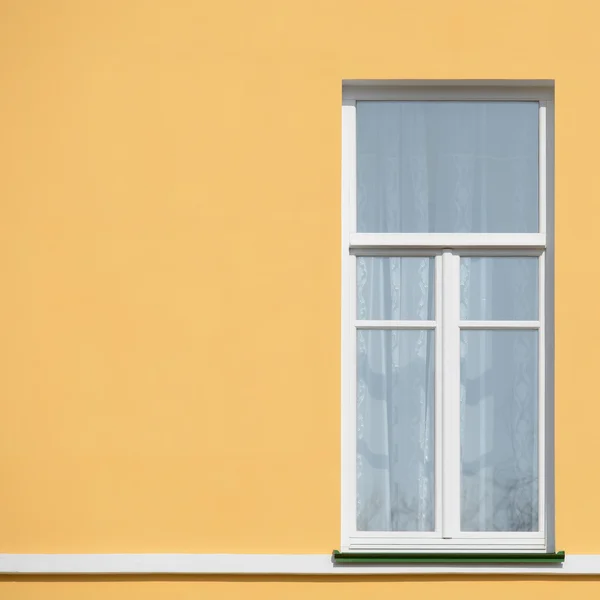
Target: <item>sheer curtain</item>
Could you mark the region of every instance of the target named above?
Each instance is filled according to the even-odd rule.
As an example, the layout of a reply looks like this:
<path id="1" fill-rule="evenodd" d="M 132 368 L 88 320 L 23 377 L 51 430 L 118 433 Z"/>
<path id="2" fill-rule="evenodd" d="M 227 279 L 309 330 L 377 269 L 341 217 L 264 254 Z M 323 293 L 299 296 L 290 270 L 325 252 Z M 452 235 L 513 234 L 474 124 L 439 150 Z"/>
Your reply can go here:
<path id="1" fill-rule="evenodd" d="M 538 331 L 507 329 L 503 330 L 474 330 L 461 332 L 461 521 L 463 531 L 536 531 L 538 527 Z M 533 257 L 512 258 L 463 258 L 461 262 L 461 317 L 465 319 L 516 320 L 536 320 L 538 316 L 538 259 Z"/>
<path id="2" fill-rule="evenodd" d="M 430 330 L 357 330 L 358 369 L 357 380 L 357 526 L 359 530 L 400 531 L 428 531 L 434 529 L 434 333 Z M 357 261 L 357 302 L 359 319 L 433 319 L 433 260 L 428 258 L 375 258 L 359 257 Z"/>
<path id="3" fill-rule="evenodd" d="M 538 111 L 536 102 L 357 102 L 357 223 L 359 232 L 538 232 L 537 180 L 538 168 Z"/>
<path id="4" fill-rule="evenodd" d="M 537 107 L 534 103 L 450 102 L 358 102 L 357 107 L 357 223 L 359 232 L 528 232 L 538 231 L 537 186 Z M 357 529 L 365 531 L 430 531 L 434 529 L 434 333 L 426 330 L 358 330 L 357 337 Z M 464 531 L 529 531 L 537 529 L 537 331 L 524 330 L 478 330 L 461 332 L 461 524 Z M 434 265 L 430 258 L 357 258 L 357 319 L 434 319 Z M 461 317 L 467 319 L 537 319 L 537 258 L 463 259 L 461 266 Z"/>

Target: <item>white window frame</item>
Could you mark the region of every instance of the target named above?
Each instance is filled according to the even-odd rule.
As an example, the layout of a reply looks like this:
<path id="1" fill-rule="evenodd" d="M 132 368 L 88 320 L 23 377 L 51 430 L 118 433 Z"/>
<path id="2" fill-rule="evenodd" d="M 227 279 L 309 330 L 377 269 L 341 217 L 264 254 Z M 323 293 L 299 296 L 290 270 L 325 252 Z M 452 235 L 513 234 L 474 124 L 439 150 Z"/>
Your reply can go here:
<path id="1" fill-rule="evenodd" d="M 341 456 L 342 460 L 341 547 L 343 551 L 494 552 L 554 552 L 554 291 L 553 265 L 554 261 L 553 179 L 554 165 L 554 90 L 552 81 L 355 81 L 344 82 L 342 108 L 342 325 L 342 405 Z M 356 102 L 362 100 L 534 101 L 539 103 L 539 232 L 506 234 L 382 233 L 356 233 Z M 539 532 L 460 532 L 460 476 L 459 435 L 459 329 L 490 328 L 523 328 L 539 330 Z M 435 532 L 363 532 L 356 529 L 356 328 L 428 328 L 436 330 L 435 361 L 444 368 L 435 370 Z M 466 255 L 489 256 L 539 256 L 539 317 L 537 321 L 507 322 L 459 321 L 459 275 L 460 257 Z M 436 319 L 442 314 L 441 327 L 434 321 L 356 321 L 356 255 L 366 256 L 435 256 L 435 289 Z"/>

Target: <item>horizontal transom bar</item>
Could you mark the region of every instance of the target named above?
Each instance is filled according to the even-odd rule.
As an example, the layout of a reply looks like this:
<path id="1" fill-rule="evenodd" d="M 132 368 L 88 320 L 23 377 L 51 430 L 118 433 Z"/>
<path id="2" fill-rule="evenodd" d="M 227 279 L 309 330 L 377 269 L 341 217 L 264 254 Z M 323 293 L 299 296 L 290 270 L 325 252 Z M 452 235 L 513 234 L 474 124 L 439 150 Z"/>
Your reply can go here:
<path id="1" fill-rule="evenodd" d="M 512 234 L 498 233 L 352 233 L 350 237 L 350 249 L 398 248 L 415 249 L 419 248 L 428 249 L 462 248 L 467 249 L 544 249 L 546 244 L 546 234 L 534 233 L 516 233 Z"/>
<path id="2" fill-rule="evenodd" d="M 483 329 L 487 330 L 492 329 L 540 329 L 540 322 L 535 320 L 527 321 L 510 321 L 488 320 L 464 320 L 459 322 L 459 327 L 462 329 Z"/>
<path id="3" fill-rule="evenodd" d="M 436 328 L 436 321 L 428 320 L 358 320 L 354 323 L 357 329 L 411 329 L 413 330 L 432 329 Z"/>

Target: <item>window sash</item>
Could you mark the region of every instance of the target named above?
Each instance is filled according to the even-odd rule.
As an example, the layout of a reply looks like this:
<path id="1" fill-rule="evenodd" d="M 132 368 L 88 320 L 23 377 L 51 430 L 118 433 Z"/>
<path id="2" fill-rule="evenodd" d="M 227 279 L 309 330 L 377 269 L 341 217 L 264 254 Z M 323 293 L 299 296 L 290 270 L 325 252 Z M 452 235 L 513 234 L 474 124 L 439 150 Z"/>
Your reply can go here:
<path id="1" fill-rule="evenodd" d="M 546 456 L 544 450 L 544 424 L 545 420 L 544 401 L 544 294 L 538 294 L 539 306 L 539 321 L 465 321 L 459 319 L 460 291 L 460 265 L 461 251 L 447 250 L 437 253 L 435 260 L 435 289 L 436 321 L 382 320 L 358 320 L 354 316 L 348 342 L 351 347 L 346 349 L 353 364 L 351 384 L 354 390 L 345 408 L 353 413 L 351 425 L 348 418 L 345 423 L 352 435 L 353 453 L 345 456 L 348 470 L 347 478 L 354 478 L 354 491 L 351 499 L 345 498 L 347 519 L 351 519 L 347 548 L 414 548 L 423 545 L 437 549 L 444 548 L 464 547 L 465 540 L 475 548 L 483 549 L 506 540 L 514 547 L 536 550 L 545 549 L 544 510 L 544 479 Z M 396 532 L 356 531 L 356 331 L 369 329 L 431 329 L 435 331 L 435 414 L 434 421 L 435 451 L 435 530 L 431 532 Z M 460 453 L 460 363 L 459 337 L 461 330 L 533 330 L 538 331 L 538 457 L 538 514 L 539 532 L 470 532 L 460 531 L 460 484 L 461 476 Z M 353 264 L 351 277 L 352 297 L 356 297 L 356 255 L 347 254 Z M 538 288 L 544 290 L 544 253 L 538 254 L 540 263 L 538 271 Z M 512 251 L 511 256 L 519 256 L 518 251 Z M 496 256 L 488 251 L 485 256 Z"/>
<path id="2" fill-rule="evenodd" d="M 546 95 L 533 92 L 530 98 L 540 100 L 539 206 L 540 232 L 531 234 L 382 234 L 356 233 L 356 127 L 354 103 L 358 99 L 383 99 L 371 88 L 353 89 L 351 94 L 345 95 L 343 108 L 342 183 L 343 205 L 342 248 L 343 279 L 342 326 L 342 549 L 347 550 L 488 550 L 553 551 L 552 521 L 548 519 L 548 506 L 553 488 L 551 444 L 547 441 L 550 420 L 546 406 L 546 292 L 546 254 L 549 246 L 546 231 L 547 210 Z M 356 333 L 358 329 L 433 329 L 435 333 L 435 532 L 391 532 L 357 531 L 356 526 Z M 539 357 L 538 410 L 539 532 L 460 532 L 460 370 L 459 336 L 462 330 L 483 329 L 517 329 L 538 330 Z M 537 321 L 461 321 L 459 317 L 460 297 L 460 256 L 539 256 L 539 314 Z M 435 256 L 435 291 L 436 321 L 359 321 L 356 312 L 356 256 Z M 412 99 L 427 99 L 428 94 L 444 100 L 430 88 L 422 95 L 411 89 Z M 474 99 L 460 95 L 452 91 L 452 99 Z M 386 87 L 388 99 L 407 99 L 391 94 Z"/>

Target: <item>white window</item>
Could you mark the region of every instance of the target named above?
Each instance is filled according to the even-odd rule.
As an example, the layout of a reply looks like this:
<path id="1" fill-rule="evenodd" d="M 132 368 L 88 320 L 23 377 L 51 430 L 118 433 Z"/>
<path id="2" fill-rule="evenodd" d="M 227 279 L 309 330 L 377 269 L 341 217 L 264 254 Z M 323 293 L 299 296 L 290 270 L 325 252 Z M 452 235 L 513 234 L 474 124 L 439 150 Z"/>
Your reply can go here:
<path id="1" fill-rule="evenodd" d="M 422 551 L 553 552 L 553 342 L 552 155 L 553 89 L 547 81 L 510 84 L 503 82 L 418 84 L 414 82 L 377 84 L 358 82 L 344 84 L 343 99 L 342 501 L 342 551 Z"/>

